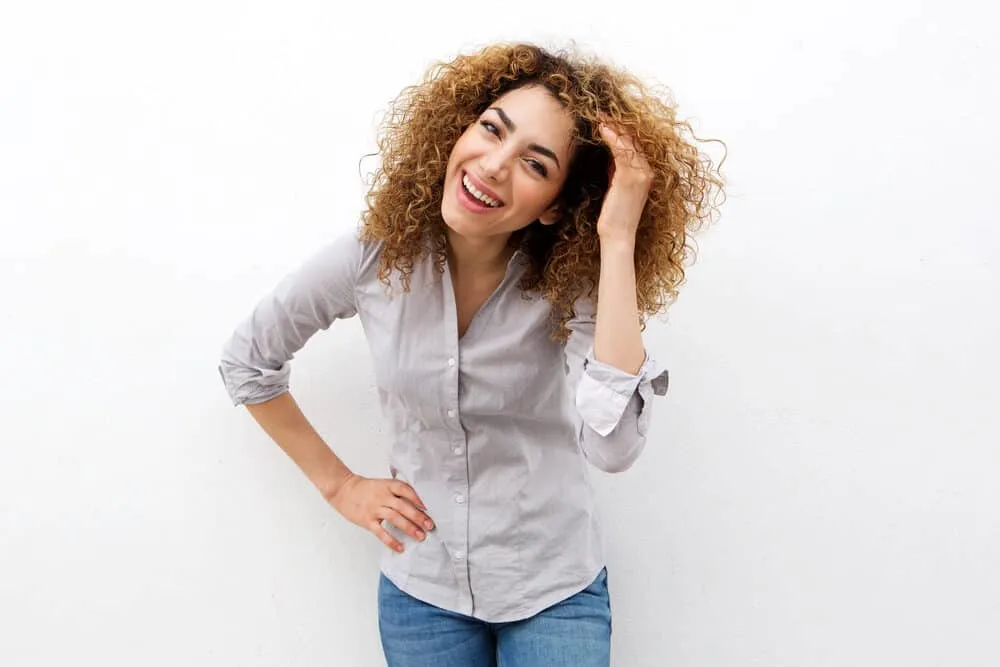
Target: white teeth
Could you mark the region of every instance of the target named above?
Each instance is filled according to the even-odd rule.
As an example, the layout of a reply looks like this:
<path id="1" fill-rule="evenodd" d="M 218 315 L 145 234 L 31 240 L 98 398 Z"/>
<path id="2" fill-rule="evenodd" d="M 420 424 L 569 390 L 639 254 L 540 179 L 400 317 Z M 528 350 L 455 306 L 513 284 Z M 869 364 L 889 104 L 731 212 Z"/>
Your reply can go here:
<path id="1" fill-rule="evenodd" d="M 500 205 L 500 203 L 481 192 L 474 187 L 467 175 L 464 175 L 462 181 L 463 185 L 467 191 L 477 199 L 481 201 L 489 207 L 496 207 Z"/>

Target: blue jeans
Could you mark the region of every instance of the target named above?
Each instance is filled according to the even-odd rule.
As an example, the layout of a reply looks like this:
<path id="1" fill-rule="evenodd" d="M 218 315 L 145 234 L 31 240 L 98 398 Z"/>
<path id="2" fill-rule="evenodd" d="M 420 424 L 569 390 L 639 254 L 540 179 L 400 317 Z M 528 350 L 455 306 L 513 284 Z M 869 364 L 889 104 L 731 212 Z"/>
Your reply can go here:
<path id="1" fill-rule="evenodd" d="M 504 623 L 490 623 L 430 605 L 405 594 L 383 575 L 380 579 L 378 597 L 380 635 L 388 667 L 610 667 L 611 613 L 605 568 L 587 589 L 524 620 Z"/>

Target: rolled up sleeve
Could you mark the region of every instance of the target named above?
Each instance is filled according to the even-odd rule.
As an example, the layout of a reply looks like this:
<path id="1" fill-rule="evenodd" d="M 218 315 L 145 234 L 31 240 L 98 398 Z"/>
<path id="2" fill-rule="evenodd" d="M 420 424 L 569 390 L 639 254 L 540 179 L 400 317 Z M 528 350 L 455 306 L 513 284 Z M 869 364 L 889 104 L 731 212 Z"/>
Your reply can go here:
<path id="1" fill-rule="evenodd" d="M 364 248 L 355 234 L 348 234 L 327 245 L 279 282 L 273 291 L 260 301 L 246 319 L 241 322 L 224 345 L 218 369 L 227 391 L 234 405 L 262 403 L 289 391 L 290 363 L 294 356 L 317 331 L 327 329 L 335 320 L 352 317 L 357 312 L 355 288 Z"/>
<path id="2" fill-rule="evenodd" d="M 619 472 L 627 469 L 634 463 L 644 448 L 653 407 L 652 396 L 666 395 L 669 379 L 668 371 L 658 369 L 654 359 L 647 354 L 644 363 L 635 375 L 596 360 L 593 353 L 593 340 L 596 321 L 592 302 L 582 301 L 577 304 L 577 314 L 568 324 L 571 334 L 566 346 L 567 370 L 575 390 L 575 403 L 580 419 L 580 444 L 586 458 L 596 467 L 607 472 Z"/>

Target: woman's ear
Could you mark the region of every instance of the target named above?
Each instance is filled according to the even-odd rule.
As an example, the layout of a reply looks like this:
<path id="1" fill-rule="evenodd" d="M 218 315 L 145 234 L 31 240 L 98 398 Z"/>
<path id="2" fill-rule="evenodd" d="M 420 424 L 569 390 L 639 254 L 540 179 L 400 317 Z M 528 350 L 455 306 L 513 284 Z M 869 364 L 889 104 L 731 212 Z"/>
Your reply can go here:
<path id="1" fill-rule="evenodd" d="M 561 219 L 562 213 L 559 202 L 556 202 L 551 205 L 538 219 L 542 225 L 553 225 Z"/>

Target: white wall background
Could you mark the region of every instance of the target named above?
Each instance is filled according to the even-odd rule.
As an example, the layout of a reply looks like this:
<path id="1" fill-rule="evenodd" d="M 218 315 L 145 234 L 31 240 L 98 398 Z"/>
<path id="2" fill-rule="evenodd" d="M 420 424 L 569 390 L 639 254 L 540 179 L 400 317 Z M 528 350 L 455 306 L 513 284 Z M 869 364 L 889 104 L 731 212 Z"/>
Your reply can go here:
<path id="1" fill-rule="evenodd" d="M 214 367 L 222 341 L 256 301 L 315 247 L 356 223 L 363 200 L 357 159 L 374 147 L 373 125 L 390 99 L 431 63 L 498 38 L 578 42 L 669 86 L 700 134 L 728 141 L 730 198 L 669 318 L 651 325 L 647 344 L 672 370 L 671 394 L 659 406 L 649 448 L 632 471 L 616 477 L 595 474 L 609 528 L 616 667 L 991 666 L 1000 664 L 1000 391 L 1000 240 L 997 177 L 1000 41 L 983 2 L 637 2 L 335 3 L 328 1 L 6 2 L 0 12 L 0 352 L 0 666 L 379 666 L 375 590 L 380 543 L 334 514 L 243 410 L 230 406 Z M 359 325 L 349 321 L 314 339 L 295 362 L 293 391 L 319 429 L 358 472 L 383 474 L 385 437 Z"/>

